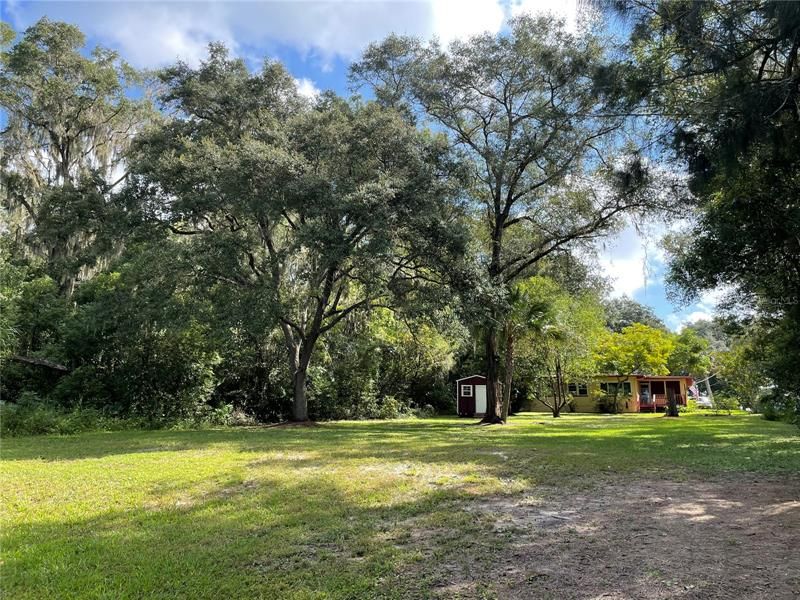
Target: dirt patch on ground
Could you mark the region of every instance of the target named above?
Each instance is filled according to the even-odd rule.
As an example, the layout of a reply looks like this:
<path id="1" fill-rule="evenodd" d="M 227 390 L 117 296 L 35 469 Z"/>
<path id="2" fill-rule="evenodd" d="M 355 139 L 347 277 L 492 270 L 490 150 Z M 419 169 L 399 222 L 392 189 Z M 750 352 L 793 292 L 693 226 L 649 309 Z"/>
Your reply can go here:
<path id="1" fill-rule="evenodd" d="M 487 526 L 489 541 L 445 562 L 451 571 L 433 574 L 434 597 L 467 597 L 588 599 L 669 598 L 698 599 L 787 599 L 800 597 L 800 479 L 738 477 L 712 481 L 649 481 L 630 483 L 614 483 L 589 491 L 566 493 L 562 490 L 536 490 L 536 496 L 485 498 L 465 508 Z M 496 547 L 495 569 L 489 569 L 484 555 Z"/>

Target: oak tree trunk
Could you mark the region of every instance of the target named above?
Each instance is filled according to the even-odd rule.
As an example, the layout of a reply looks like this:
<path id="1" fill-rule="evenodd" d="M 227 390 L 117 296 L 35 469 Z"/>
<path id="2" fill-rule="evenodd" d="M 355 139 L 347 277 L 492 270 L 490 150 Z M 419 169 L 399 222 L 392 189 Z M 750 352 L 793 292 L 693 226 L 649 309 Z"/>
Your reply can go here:
<path id="1" fill-rule="evenodd" d="M 293 382 L 294 386 L 293 393 L 293 420 L 301 422 L 308 420 L 308 413 L 306 391 L 307 370 L 306 366 L 298 369 L 294 372 Z"/>
<path id="2" fill-rule="evenodd" d="M 288 345 L 289 355 L 289 364 L 292 375 L 293 383 L 293 399 L 292 420 L 300 422 L 309 420 L 306 391 L 307 379 L 307 371 L 316 339 L 315 335 L 302 342 Z"/>

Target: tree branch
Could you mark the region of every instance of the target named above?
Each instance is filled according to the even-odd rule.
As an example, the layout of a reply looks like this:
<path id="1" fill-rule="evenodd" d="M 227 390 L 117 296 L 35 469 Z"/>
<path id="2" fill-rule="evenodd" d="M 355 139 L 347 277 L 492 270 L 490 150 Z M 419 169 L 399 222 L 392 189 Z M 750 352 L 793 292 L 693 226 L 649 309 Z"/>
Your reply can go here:
<path id="1" fill-rule="evenodd" d="M 18 355 L 10 355 L 9 358 L 15 361 L 47 368 L 61 372 L 69 372 L 70 370 L 67 366 L 45 359 L 34 357 L 30 357 Z"/>

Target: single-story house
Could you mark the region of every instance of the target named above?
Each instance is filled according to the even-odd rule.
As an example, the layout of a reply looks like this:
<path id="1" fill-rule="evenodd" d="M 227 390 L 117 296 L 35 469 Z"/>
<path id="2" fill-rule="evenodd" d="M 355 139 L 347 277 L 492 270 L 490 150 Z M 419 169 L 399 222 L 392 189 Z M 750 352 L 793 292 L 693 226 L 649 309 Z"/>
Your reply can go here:
<path id="1" fill-rule="evenodd" d="M 613 396 L 616 388 L 618 403 L 618 411 L 623 412 L 655 412 L 666 408 L 670 394 L 674 394 L 679 406 L 686 406 L 688 389 L 693 385 L 693 379 L 688 376 L 663 376 L 633 375 L 626 377 L 611 375 L 596 375 L 589 382 L 568 384 L 568 392 L 572 397 L 572 409 L 576 412 L 601 412 L 599 398 Z M 526 409 L 534 412 L 551 410 L 539 400 L 531 400 Z"/>
<path id="2" fill-rule="evenodd" d="M 666 408 L 670 394 L 674 394 L 679 406 L 686 406 L 688 390 L 693 384 L 693 378 L 686 376 L 656 376 L 634 375 L 627 377 L 608 375 L 596 375 L 589 382 L 568 384 L 568 393 L 572 396 L 571 411 L 583 413 L 601 412 L 600 398 L 612 396 L 617 389 L 618 408 L 619 412 L 655 412 Z M 479 375 L 473 375 L 458 380 L 456 393 L 457 403 L 457 411 L 460 416 L 479 416 L 486 413 L 486 377 Z M 531 399 L 522 409 L 526 411 L 539 412 L 550 412 L 549 408 L 539 400 Z"/>

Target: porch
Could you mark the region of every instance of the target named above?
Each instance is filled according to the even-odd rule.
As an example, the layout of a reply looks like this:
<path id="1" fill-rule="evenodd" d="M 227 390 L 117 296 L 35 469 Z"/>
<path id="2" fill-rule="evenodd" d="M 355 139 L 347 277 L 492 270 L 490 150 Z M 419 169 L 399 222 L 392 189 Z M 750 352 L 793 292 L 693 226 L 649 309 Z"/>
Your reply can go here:
<path id="1" fill-rule="evenodd" d="M 660 410 L 665 410 L 669 403 L 670 396 L 674 395 L 679 406 L 686 406 L 686 393 L 679 378 L 657 378 L 643 377 L 638 379 L 638 392 L 636 397 L 639 412 L 656 412 Z"/>

